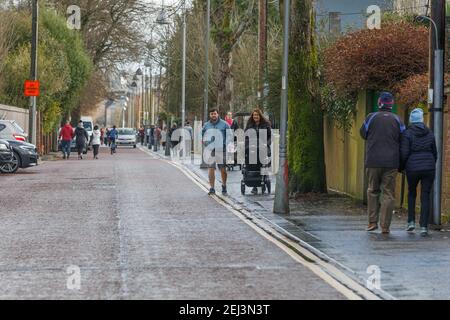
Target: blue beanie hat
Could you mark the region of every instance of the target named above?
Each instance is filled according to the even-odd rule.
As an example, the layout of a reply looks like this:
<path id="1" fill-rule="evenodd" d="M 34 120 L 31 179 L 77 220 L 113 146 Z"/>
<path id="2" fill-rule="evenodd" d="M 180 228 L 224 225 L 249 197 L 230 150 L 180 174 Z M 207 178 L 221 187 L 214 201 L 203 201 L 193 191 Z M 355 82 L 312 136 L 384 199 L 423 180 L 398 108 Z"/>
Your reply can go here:
<path id="1" fill-rule="evenodd" d="M 388 109 L 392 109 L 394 105 L 394 99 L 393 95 L 389 92 L 382 92 L 380 95 L 378 102 L 378 105 L 379 109 L 383 109 L 381 108 Z"/>
<path id="2" fill-rule="evenodd" d="M 418 108 L 417 108 L 413 110 L 410 115 L 410 118 L 409 122 L 413 124 L 414 123 L 423 123 L 424 119 L 424 114 L 422 109 Z"/>

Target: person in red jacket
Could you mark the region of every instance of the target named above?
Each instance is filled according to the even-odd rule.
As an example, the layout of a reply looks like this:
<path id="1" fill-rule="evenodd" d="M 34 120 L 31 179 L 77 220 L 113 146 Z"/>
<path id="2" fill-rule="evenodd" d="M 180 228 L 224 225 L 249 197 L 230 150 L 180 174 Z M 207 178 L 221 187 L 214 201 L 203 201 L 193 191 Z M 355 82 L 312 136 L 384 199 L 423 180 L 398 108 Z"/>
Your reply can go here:
<path id="1" fill-rule="evenodd" d="M 65 159 L 69 159 L 70 155 L 71 147 L 71 142 L 74 136 L 74 131 L 68 120 L 65 125 L 65 126 L 62 127 L 60 131 L 59 138 L 61 142 L 61 146 L 63 154 L 63 158 Z"/>

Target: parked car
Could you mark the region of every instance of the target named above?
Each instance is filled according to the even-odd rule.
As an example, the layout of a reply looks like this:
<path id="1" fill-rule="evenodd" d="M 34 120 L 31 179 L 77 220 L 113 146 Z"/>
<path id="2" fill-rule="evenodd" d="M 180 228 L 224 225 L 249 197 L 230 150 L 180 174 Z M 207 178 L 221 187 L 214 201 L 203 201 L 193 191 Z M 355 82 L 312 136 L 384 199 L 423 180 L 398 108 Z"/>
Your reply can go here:
<path id="1" fill-rule="evenodd" d="M 27 141 L 28 135 L 15 120 L 0 120 L 0 139 L 8 140 Z"/>
<path id="2" fill-rule="evenodd" d="M 118 137 L 116 143 L 117 146 L 133 146 L 133 148 L 136 148 L 137 144 L 137 133 L 135 129 L 131 128 L 120 128 L 116 130 L 118 131 Z"/>
<path id="3" fill-rule="evenodd" d="M 5 140 L 1 140 L 0 138 L 0 172 L 3 173 L 7 173 L 11 170 L 13 158 L 13 149 L 12 151 L 10 144 Z"/>
<path id="4" fill-rule="evenodd" d="M 19 168 L 23 169 L 38 165 L 38 161 L 39 157 L 36 146 L 32 144 L 20 141 L 14 140 L 8 140 L 13 152 L 13 157 L 11 166 L 9 167 L 10 173 L 15 173 Z"/>

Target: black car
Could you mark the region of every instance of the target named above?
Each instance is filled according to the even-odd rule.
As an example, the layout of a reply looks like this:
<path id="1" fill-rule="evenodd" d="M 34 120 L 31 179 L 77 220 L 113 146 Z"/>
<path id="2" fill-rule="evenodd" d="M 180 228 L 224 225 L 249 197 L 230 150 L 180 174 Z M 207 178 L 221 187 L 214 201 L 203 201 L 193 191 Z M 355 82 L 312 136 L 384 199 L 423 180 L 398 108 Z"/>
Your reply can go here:
<path id="1" fill-rule="evenodd" d="M 9 143 L 5 140 L 0 140 L 0 172 L 5 173 L 9 173 L 11 168 L 13 165 L 13 151 Z"/>
<path id="2" fill-rule="evenodd" d="M 7 140 L 13 152 L 13 156 L 11 164 L 7 168 L 7 173 L 14 173 L 20 168 L 26 168 L 38 165 L 38 161 L 39 157 L 36 147 L 32 144 L 25 142 L 14 140 Z"/>

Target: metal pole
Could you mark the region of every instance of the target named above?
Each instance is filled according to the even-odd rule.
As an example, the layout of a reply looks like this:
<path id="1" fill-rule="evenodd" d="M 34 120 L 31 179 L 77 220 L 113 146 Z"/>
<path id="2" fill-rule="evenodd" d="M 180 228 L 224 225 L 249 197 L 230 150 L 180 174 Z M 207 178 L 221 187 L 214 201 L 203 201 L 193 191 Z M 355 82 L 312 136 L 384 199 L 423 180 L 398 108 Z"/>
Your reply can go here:
<path id="1" fill-rule="evenodd" d="M 141 102 L 141 106 L 139 114 L 139 124 L 138 128 L 140 129 L 145 119 L 145 91 L 146 93 L 145 84 L 145 67 L 143 68 L 142 83 L 142 87 Z M 142 114 L 142 118 L 141 117 L 141 112 Z M 142 120 L 142 122 L 141 123 L 141 118 Z"/>
<path id="2" fill-rule="evenodd" d="M 211 1 L 209 0 L 207 2 L 206 23 L 205 46 L 205 65 L 204 78 L 205 76 L 204 83 L 204 104 L 203 125 L 208 121 L 209 97 L 209 57 L 210 35 L 210 23 L 211 5 Z M 203 155 L 203 143 L 201 143 L 202 147 L 202 162 L 200 168 L 204 169 L 208 167 L 204 160 Z"/>
<path id="3" fill-rule="evenodd" d="M 169 131 L 171 127 L 171 123 L 167 117 L 166 132 L 166 143 L 165 156 L 171 156 L 170 147 L 171 149 L 171 141 L 169 138 Z M 170 57 L 168 52 L 169 48 L 168 43 L 166 43 L 167 61 L 167 67 L 166 72 L 169 76 L 170 65 L 171 61 L 170 62 Z M 171 85 L 170 78 L 168 84 L 169 87 L 168 91 L 169 93 L 167 97 L 167 102 L 166 111 L 168 111 L 168 109 L 170 102 L 170 83 Z M 169 28 L 167 25 L 166 31 L 167 35 L 169 32 Z"/>
<path id="4" fill-rule="evenodd" d="M 280 155 L 279 159 L 280 167 L 277 176 L 274 206 L 273 213 L 284 214 L 289 214 L 289 204 L 288 173 L 287 146 L 286 139 L 287 135 L 288 105 L 288 70 L 289 48 L 289 33 L 290 11 L 290 0 L 284 0 L 284 33 L 283 56 L 283 66 L 281 98 L 281 111 L 280 134 Z"/>
<path id="5" fill-rule="evenodd" d="M 39 9 L 38 0 L 32 0 L 32 30 L 31 53 L 31 63 L 30 78 L 33 80 L 37 80 L 37 74 L 38 36 L 38 23 Z M 36 145 L 37 139 L 37 121 L 36 117 L 37 107 L 37 97 L 31 97 L 30 101 L 29 120 L 29 140 L 32 144 Z"/>
<path id="6" fill-rule="evenodd" d="M 204 78 L 205 76 L 204 83 L 205 81 L 204 90 L 204 111 L 203 120 L 205 124 L 208 120 L 208 116 L 209 94 L 209 56 L 210 34 L 210 20 L 211 4 L 210 0 L 207 1 L 206 24 L 205 47 L 205 73 Z"/>
<path id="7" fill-rule="evenodd" d="M 185 147 L 183 150 L 186 150 L 187 146 L 186 147 L 186 142 L 184 138 L 184 131 L 186 119 L 186 45 L 187 37 L 186 14 L 186 1 L 184 1 L 183 4 L 183 52 L 182 75 L 182 116 L 181 123 L 182 121 L 181 128 L 183 129 L 183 133 L 181 139 L 182 142 Z M 182 157 L 186 156 L 183 151 L 183 153 Z"/>
<path id="8" fill-rule="evenodd" d="M 435 86 L 434 89 L 434 130 L 436 141 L 438 158 L 436 168 L 436 178 L 434 183 L 433 204 L 433 224 L 440 226 L 441 224 L 441 203 L 442 181 L 442 162 L 443 140 L 443 99 L 444 77 L 444 50 L 439 49 L 435 50 L 434 81 Z"/>
<path id="9" fill-rule="evenodd" d="M 264 92 L 266 80 L 266 71 L 267 53 L 266 55 L 267 43 L 267 0 L 259 0 L 259 45 L 259 90 L 258 95 L 260 107 L 262 109 L 264 109 Z"/>

